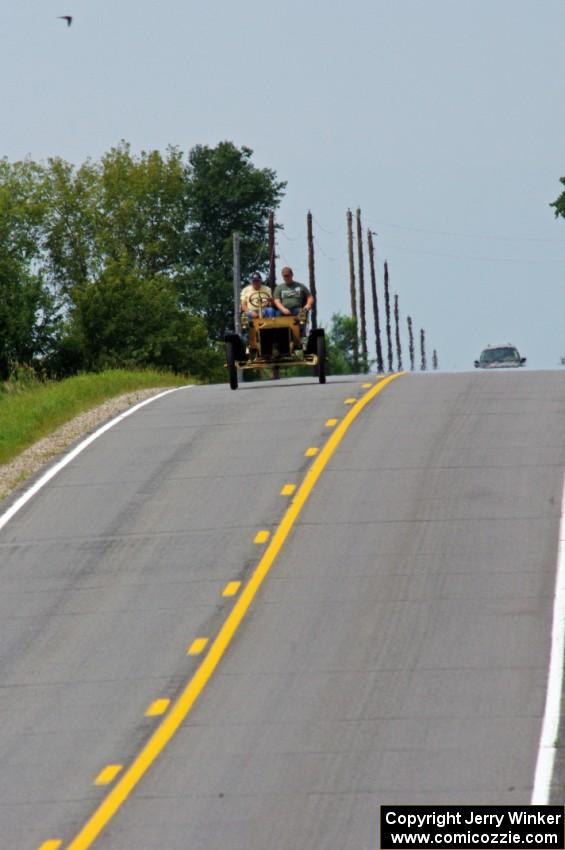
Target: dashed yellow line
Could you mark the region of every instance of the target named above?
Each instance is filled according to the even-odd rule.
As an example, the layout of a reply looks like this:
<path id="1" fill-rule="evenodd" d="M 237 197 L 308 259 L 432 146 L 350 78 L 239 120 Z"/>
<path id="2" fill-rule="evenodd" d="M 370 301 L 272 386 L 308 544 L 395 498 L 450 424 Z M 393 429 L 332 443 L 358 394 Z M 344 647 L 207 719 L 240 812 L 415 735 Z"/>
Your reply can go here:
<path id="1" fill-rule="evenodd" d="M 309 447 L 305 452 L 305 456 L 308 457 L 313 457 L 317 455 L 319 451 L 319 447 Z"/>
<path id="2" fill-rule="evenodd" d="M 165 698 L 161 698 L 153 702 L 146 710 L 145 715 L 147 717 L 159 716 L 165 713 L 168 708 L 170 704 L 170 699 Z"/>
<path id="3" fill-rule="evenodd" d="M 256 535 L 254 539 L 254 543 L 259 544 L 265 543 L 269 539 L 270 535 L 270 530 L 260 530 Z"/>
<path id="4" fill-rule="evenodd" d="M 222 597 L 231 597 L 237 594 L 241 586 L 241 581 L 230 581 L 225 587 L 222 593 Z"/>
<path id="5" fill-rule="evenodd" d="M 337 418 L 331 418 L 327 420 L 326 419 L 325 426 L 328 427 L 333 427 L 337 424 L 338 420 Z"/>
<path id="6" fill-rule="evenodd" d="M 289 496 L 293 494 L 296 489 L 296 485 L 294 484 L 288 484 L 284 485 L 280 492 L 280 495 L 285 496 Z"/>
<path id="7" fill-rule="evenodd" d="M 135 787 L 167 745 L 186 718 L 218 665 L 273 564 L 322 472 L 349 428 L 368 403 L 390 383 L 404 373 L 397 373 L 386 377 L 373 386 L 351 409 L 332 433 L 311 466 L 273 535 L 255 570 L 242 591 L 199 666 L 176 701 L 142 749 L 99 806 L 65 850 L 87 850 L 120 808 Z M 47 850 L 57 850 L 54 845 Z"/>
<path id="8" fill-rule="evenodd" d="M 41 844 L 38 850 L 57 850 L 63 845 L 63 841 L 59 839 L 53 839 L 45 842 Z"/>
<path id="9" fill-rule="evenodd" d="M 206 637 L 200 637 L 195 639 L 187 650 L 187 654 L 192 656 L 201 654 L 207 645 L 210 640 Z"/>
<path id="10" fill-rule="evenodd" d="M 357 399 L 352 397 L 344 400 L 344 404 L 348 405 L 352 405 L 356 403 Z"/>
<path id="11" fill-rule="evenodd" d="M 98 775 L 94 781 L 94 784 L 98 786 L 101 785 L 106 785 L 112 782 L 121 771 L 123 769 L 123 765 L 109 765 L 101 771 Z"/>

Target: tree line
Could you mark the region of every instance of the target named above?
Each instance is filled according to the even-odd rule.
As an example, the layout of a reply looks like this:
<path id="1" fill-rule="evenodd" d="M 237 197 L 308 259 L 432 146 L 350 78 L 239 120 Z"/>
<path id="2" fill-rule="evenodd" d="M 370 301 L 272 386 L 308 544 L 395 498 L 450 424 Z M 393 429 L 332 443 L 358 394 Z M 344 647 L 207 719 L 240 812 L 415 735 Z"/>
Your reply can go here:
<path id="1" fill-rule="evenodd" d="M 111 367 L 158 367 L 210 379 L 222 376 L 223 354 L 218 342 L 232 322 L 232 232 L 241 233 L 241 274 L 268 269 L 267 226 L 269 213 L 280 205 L 286 184 L 270 168 L 257 168 L 252 161 L 252 150 L 226 141 L 212 147 L 197 145 L 186 154 L 176 147 L 133 154 L 129 144 L 123 141 L 96 161 L 89 160 L 77 167 L 57 157 L 45 162 L 0 160 L 0 378 L 6 378 L 17 364 L 32 364 L 54 378 Z"/>

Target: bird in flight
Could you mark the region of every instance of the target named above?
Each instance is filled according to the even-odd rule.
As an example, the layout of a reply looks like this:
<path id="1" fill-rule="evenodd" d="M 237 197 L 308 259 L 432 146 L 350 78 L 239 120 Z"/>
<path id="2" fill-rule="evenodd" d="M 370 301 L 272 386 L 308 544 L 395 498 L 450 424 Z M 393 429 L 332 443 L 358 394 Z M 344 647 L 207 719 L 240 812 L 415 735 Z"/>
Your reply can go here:
<path id="1" fill-rule="evenodd" d="M 64 15 L 66 16 L 58 16 L 59 18 L 64 20 L 67 22 L 67 26 L 71 26 L 73 19 L 73 17 L 68 15 Z"/>

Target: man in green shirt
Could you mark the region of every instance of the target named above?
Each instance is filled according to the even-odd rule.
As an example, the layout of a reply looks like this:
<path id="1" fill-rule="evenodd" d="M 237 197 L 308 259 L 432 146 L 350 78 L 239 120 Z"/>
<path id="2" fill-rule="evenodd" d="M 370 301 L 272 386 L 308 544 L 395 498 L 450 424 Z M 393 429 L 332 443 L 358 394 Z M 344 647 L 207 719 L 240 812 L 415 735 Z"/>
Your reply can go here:
<path id="1" fill-rule="evenodd" d="M 284 267 L 281 272 L 284 282 L 275 287 L 274 296 L 274 303 L 280 315 L 296 315 L 303 309 L 310 311 L 314 303 L 314 299 L 308 288 L 303 284 L 293 280 L 293 270 L 289 267 Z"/>

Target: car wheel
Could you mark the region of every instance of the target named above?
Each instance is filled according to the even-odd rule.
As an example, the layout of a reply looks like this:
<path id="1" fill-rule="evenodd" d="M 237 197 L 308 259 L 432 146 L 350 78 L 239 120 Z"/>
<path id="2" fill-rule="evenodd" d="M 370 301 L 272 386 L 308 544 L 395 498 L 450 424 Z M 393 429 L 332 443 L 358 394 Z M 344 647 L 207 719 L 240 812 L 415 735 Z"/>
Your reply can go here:
<path id="1" fill-rule="evenodd" d="M 317 351 L 316 351 L 318 360 L 317 371 L 319 383 L 324 384 L 326 381 L 326 357 L 325 338 L 323 334 L 319 334 L 316 341 L 317 345 Z"/>
<path id="2" fill-rule="evenodd" d="M 230 340 L 225 342 L 226 348 L 227 365 L 229 376 L 229 382 L 232 390 L 236 390 L 238 387 L 238 379 L 234 348 L 234 343 Z"/>

